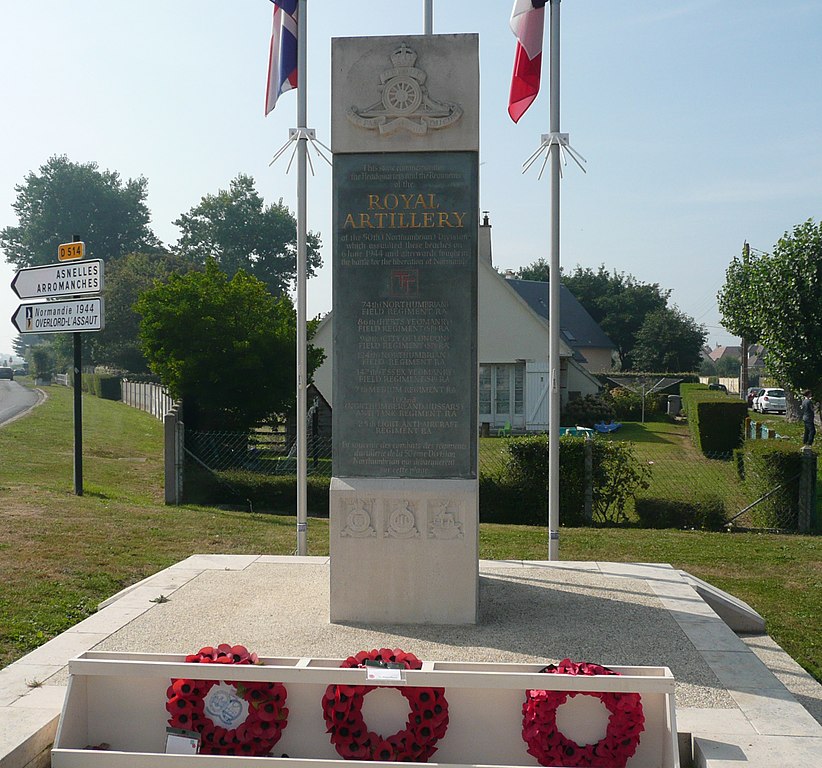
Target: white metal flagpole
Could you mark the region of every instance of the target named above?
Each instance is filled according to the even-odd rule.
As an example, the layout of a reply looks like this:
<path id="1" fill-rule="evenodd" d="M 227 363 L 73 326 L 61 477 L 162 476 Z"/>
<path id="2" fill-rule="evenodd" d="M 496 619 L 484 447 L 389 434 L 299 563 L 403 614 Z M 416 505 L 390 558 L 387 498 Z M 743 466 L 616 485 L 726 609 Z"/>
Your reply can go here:
<path id="1" fill-rule="evenodd" d="M 298 98 L 297 117 L 299 135 L 298 140 L 297 175 L 297 285 L 296 308 L 297 340 L 296 408 L 297 444 L 297 555 L 305 556 L 307 552 L 307 346 L 306 296 L 307 263 L 307 145 L 308 141 L 307 120 L 306 56 L 307 40 L 307 0 L 298 0 L 298 60 L 297 83 Z"/>
<path id="2" fill-rule="evenodd" d="M 549 374 L 550 378 L 549 401 L 549 472 L 548 483 L 549 561 L 559 560 L 559 443 L 560 421 L 560 367 L 559 344 L 560 313 L 559 309 L 560 285 L 560 143 L 552 142 L 549 148 L 550 158 L 550 216 L 551 238 L 549 296 Z M 560 0 L 550 0 L 550 133 L 559 137 L 560 131 Z"/>
<path id="3" fill-rule="evenodd" d="M 433 0 L 423 0 L 424 9 L 423 16 L 424 35 L 433 35 Z"/>

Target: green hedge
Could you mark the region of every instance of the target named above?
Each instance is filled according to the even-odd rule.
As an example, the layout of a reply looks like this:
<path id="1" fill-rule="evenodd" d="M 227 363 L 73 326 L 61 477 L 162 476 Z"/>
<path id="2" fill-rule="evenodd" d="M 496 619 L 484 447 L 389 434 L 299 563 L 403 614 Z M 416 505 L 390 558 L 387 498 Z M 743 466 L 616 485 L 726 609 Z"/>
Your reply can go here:
<path id="1" fill-rule="evenodd" d="M 758 528 L 776 528 L 796 530 L 798 523 L 799 475 L 801 471 L 801 457 L 795 444 L 774 440 L 750 440 L 745 442 L 742 459 L 745 482 L 754 501 L 781 485 L 783 490 L 777 492 L 755 505 L 750 512 L 752 524 Z"/>
<path id="2" fill-rule="evenodd" d="M 710 390 L 706 385 L 696 384 L 684 384 L 680 387 L 682 394 L 684 408 L 687 414 L 690 435 L 695 445 L 706 455 L 726 454 L 741 446 L 744 438 L 744 426 L 747 415 L 747 403 L 718 390 Z"/>
<path id="3" fill-rule="evenodd" d="M 273 476 L 242 470 L 230 470 L 213 473 L 206 470 L 194 462 L 186 462 L 184 492 L 186 502 L 206 505 L 215 503 L 214 499 L 221 499 L 234 504 L 247 506 L 249 501 L 254 511 L 296 515 L 296 476 Z M 330 477 L 308 475 L 307 481 L 307 496 L 306 503 L 308 514 L 319 517 L 328 517 L 328 508 Z"/>
<path id="4" fill-rule="evenodd" d="M 643 496 L 635 499 L 635 511 L 643 528 L 683 528 L 716 531 L 721 530 L 727 521 L 727 515 L 723 499 L 716 494 L 706 494 L 702 496 L 677 499 Z"/>
<path id="5" fill-rule="evenodd" d="M 102 373 L 96 373 L 92 374 L 84 373 L 81 380 L 81 385 L 82 391 L 93 395 L 100 398 L 118 401 L 122 399 L 121 382 L 121 377 L 117 375 Z M 70 382 L 73 387 L 74 381 L 73 370 L 70 374 Z"/>

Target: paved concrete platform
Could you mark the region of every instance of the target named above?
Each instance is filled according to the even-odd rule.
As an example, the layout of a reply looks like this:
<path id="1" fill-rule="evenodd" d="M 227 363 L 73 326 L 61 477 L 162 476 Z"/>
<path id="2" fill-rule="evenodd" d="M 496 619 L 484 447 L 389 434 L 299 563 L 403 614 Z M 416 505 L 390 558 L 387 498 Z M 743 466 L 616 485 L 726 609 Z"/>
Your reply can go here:
<path id="1" fill-rule="evenodd" d="M 677 718 L 685 766 L 693 750 L 693 765 L 711 767 L 822 765 L 822 688 L 766 635 L 738 637 L 699 595 L 685 575 L 667 565 L 577 562 L 481 561 L 481 620 L 476 626 L 330 624 L 329 619 L 329 562 L 327 558 L 195 555 L 106 600 L 95 614 L 0 672 L 0 768 L 39 768 L 47 765 L 65 690 L 68 659 L 88 650 L 185 653 L 219 642 L 243 643 L 262 656 L 344 657 L 359 650 L 387 646 L 404 648 L 427 660 L 556 662 L 564 657 L 604 664 L 669 666 L 676 680 Z"/>

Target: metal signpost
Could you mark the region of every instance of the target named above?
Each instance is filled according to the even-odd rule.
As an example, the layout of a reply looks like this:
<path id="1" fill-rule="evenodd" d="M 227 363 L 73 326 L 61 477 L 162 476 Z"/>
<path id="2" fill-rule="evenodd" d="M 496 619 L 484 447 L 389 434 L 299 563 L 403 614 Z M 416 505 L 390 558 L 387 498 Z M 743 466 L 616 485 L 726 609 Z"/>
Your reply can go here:
<path id="1" fill-rule="evenodd" d="M 60 244 L 58 248 L 58 264 L 19 269 L 10 285 L 20 299 L 44 299 L 45 301 L 22 303 L 10 319 L 20 334 L 73 333 L 74 349 L 74 483 L 76 496 L 83 496 L 82 462 L 82 360 L 81 333 L 101 331 L 104 327 L 104 301 L 99 295 L 104 288 L 104 261 L 97 259 L 85 261 L 85 244 L 76 235 L 72 242 Z"/>

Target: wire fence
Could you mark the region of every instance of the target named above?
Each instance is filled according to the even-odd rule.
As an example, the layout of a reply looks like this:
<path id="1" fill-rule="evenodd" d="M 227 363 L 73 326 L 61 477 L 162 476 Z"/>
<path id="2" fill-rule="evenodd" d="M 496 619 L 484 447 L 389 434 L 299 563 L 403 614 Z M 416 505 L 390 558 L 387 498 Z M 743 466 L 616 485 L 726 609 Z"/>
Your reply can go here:
<path id="1" fill-rule="evenodd" d="M 800 474 L 784 474 L 775 481 L 769 465 L 744 452 L 707 456 L 695 448 L 687 435 L 680 433 L 630 443 L 635 463 L 647 479 L 647 487 L 639 487 L 625 508 L 627 519 L 651 527 L 669 527 L 740 528 L 758 530 L 797 530 Z M 262 430 L 245 433 L 186 431 L 186 448 L 196 462 L 229 484 L 240 472 L 247 481 L 248 476 L 290 478 L 296 482 L 297 452 L 295 439 L 282 431 Z M 492 437 L 479 440 L 479 477 L 504 481 L 512 471 L 511 441 L 518 438 Z M 317 478 L 330 478 L 332 474 L 331 438 L 309 436 L 307 444 L 307 474 Z M 598 436 L 593 440 L 618 440 L 617 436 Z M 593 484 L 605 485 L 603 478 L 593 477 Z M 568 452 L 575 462 L 582 454 Z"/>

